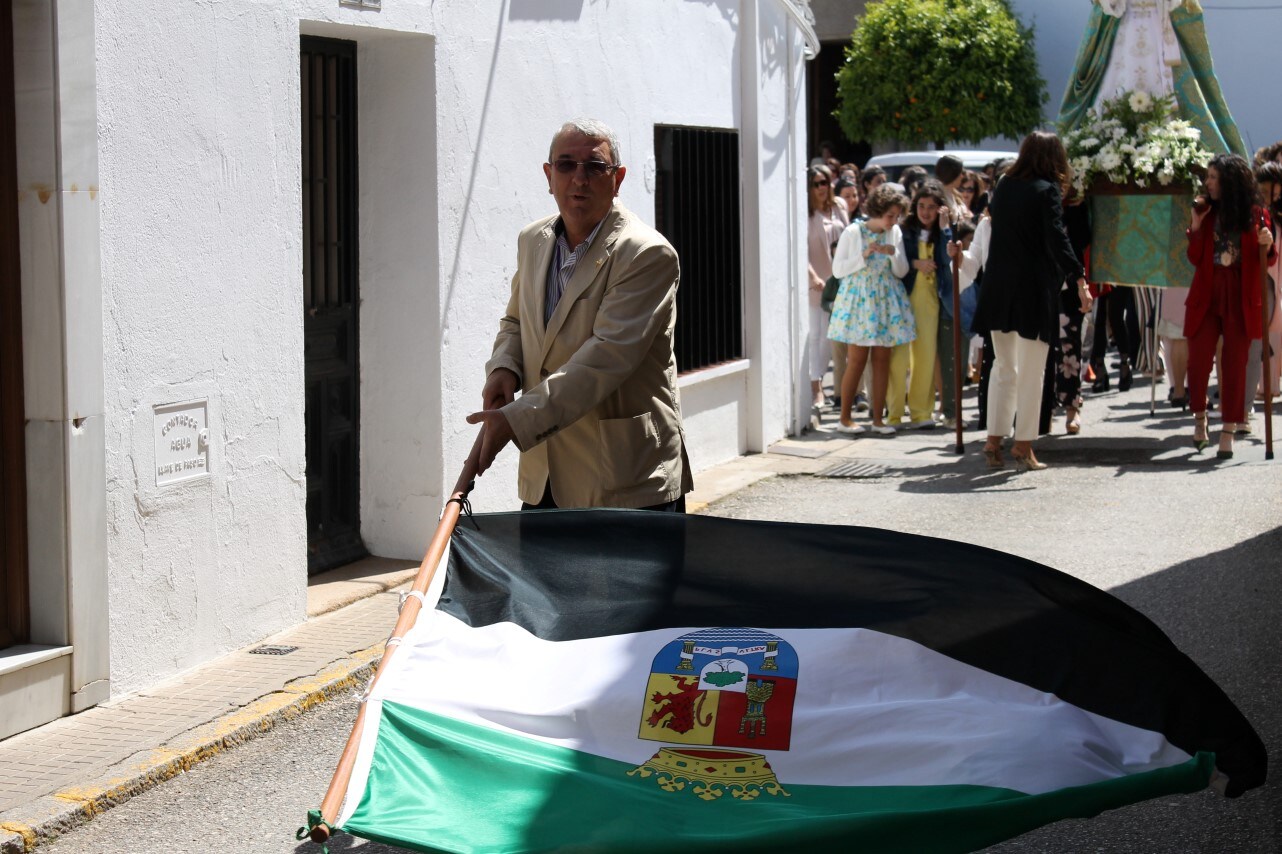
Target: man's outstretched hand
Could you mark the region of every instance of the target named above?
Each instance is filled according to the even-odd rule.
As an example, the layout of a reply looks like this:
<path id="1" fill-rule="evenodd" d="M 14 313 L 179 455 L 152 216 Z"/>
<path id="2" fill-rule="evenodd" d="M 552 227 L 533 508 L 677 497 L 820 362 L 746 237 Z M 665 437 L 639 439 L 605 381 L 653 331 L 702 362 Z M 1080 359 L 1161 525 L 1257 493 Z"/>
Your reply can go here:
<path id="1" fill-rule="evenodd" d="M 506 417 L 500 409 L 487 409 L 467 415 L 466 420 L 468 424 L 482 424 L 482 438 L 474 453 L 474 459 L 469 459 L 469 463 L 474 464 L 475 475 L 479 476 L 491 466 L 498 453 L 514 438 L 514 434 Z"/>
<path id="2" fill-rule="evenodd" d="M 482 392 L 482 410 L 466 416 L 467 424 L 482 424 L 481 441 L 476 445 L 468 463 L 478 477 L 489 468 L 500 451 L 515 438 L 508 420 L 500 408 L 514 400 L 519 381 L 515 373 L 505 368 L 496 368 L 489 376 Z"/>

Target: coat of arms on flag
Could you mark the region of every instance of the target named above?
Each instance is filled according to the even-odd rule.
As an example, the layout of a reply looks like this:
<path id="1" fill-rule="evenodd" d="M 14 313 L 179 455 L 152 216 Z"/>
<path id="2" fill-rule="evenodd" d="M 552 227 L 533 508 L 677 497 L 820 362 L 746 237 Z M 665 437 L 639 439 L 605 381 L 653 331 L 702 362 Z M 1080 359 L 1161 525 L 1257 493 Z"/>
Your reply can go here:
<path id="1" fill-rule="evenodd" d="M 799 660 L 792 646 L 774 634 L 750 628 L 710 628 L 686 634 L 664 646 L 654 658 L 644 700 L 639 738 L 683 745 L 789 750 Z M 728 792 L 735 798 L 751 800 L 763 792 L 785 795 L 764 755 L 740 750 L 717 750 L 676 747 L 663 749 L 631 773 L 644 778 L 656 773 L 659 785 L 667 791 L 679 791 L 691 783 L 700 799 L 713 800 Z"/>

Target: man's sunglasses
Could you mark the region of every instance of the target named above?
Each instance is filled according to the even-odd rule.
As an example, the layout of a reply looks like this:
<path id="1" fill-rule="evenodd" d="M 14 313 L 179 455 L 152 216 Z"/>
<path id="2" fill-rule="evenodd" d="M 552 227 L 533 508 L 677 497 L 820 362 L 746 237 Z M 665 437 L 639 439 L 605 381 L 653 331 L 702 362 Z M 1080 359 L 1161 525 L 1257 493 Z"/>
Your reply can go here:
<path id="1" fill-rule="evenodd" d="M 577 173 L 579 166 L 583 167 L 589 177 L 596 178 L 609 174 L 617 170 L 620 166 L 597 160 L 578 161 L 566 158 L 554 161 L 548 164 L 562 175 L 571 175 Z"/>

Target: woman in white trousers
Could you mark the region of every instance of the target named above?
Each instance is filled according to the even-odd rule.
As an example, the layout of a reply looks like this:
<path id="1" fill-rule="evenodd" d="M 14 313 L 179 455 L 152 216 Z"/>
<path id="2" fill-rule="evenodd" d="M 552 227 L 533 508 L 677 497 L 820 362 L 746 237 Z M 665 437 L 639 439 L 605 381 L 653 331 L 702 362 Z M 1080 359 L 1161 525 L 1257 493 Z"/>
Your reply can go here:
<path id="1" fill-rule="evenodd" d="M 991 468 L 1003 466 L 1002 440 L 1013 432 L 1015 440 L 1011 453 L 1017 466 L 1026 471 L 1046 468 L 1036 459 L 1031 444 L 1037 435 L 1048 348 L 1059 336 L 1059 292 L 1064 282 L 1075 280 L 1083 312 L 1090 310 L 1091 299 L 1081 264 L 1068 239 L 1062 219 L 1062 197 L 1071 175 L 1064 146 L 1054 134 L 1039 131 L 1029 134 L 1022 143 L 1017 159 L 994 189 L 991 203 L 992 235 L 975 321 L 976 330 L 990 334 L 995 356 L 988 393 L 988 436 L 983 450 Z"/>

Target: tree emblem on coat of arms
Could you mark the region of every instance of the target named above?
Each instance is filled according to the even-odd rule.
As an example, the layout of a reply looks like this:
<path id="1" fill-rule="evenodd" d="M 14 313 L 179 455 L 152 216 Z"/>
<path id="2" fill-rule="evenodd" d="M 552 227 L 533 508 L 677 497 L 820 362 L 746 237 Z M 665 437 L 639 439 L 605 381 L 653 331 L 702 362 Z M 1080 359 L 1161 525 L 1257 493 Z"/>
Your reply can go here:
<path id="1" fill-rule="evenodd" d="M 646 688 L 638 737 L 670 744 L 629 774 L 645 779 L 652 777 L 665 792 L 689 790 L 703 800 L 715 800 L 728 793 L 736 799 L 754 800 L 763 793 L 787 796 L 765 756 L 753 750 L 789 750 L 799 659 L 791 645 L 776 635 L 750 628 L 709 628 L 687 634 L 666 644 L 654 658 Z"/>

